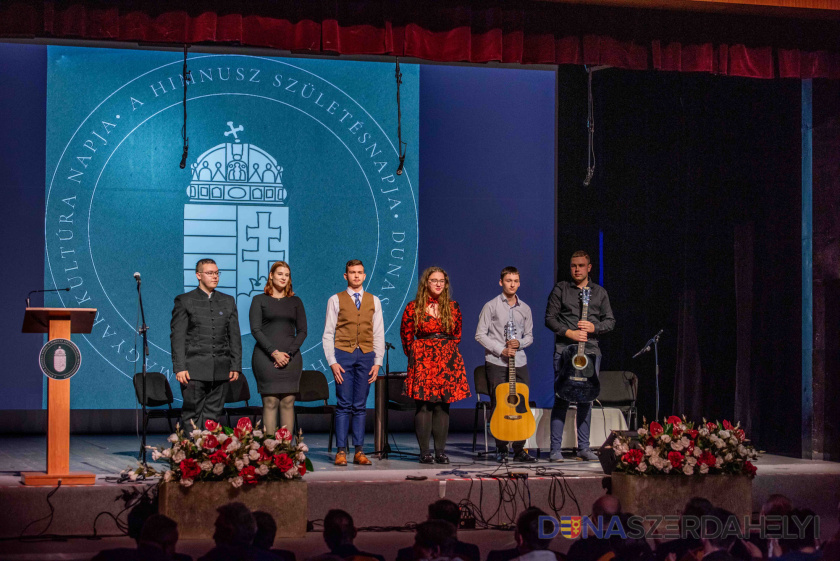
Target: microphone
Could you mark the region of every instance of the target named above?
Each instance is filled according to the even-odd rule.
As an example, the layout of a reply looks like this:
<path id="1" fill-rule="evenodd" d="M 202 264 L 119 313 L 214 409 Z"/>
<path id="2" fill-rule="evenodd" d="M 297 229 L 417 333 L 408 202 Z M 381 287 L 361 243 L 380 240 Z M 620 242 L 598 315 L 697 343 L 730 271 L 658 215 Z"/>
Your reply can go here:
<path id="1" fill-rule="evenodd" d="M 651 339 L 648 340 L 643 348 L 632 357 L 634 359 L 643 354 L 650 351 L 651 345 L 657 342 L 664 331 L 664 329 L 660 329 L 658 333 L 654 335 Z"/>
<path id="2" fill-rule="evenodd" d="M 395 349 L 394 345 L 392 343 L 388 342 L 385 343 L 385 348 L 388 349 Z"/>
<path id="3" fill-rule="evenodd" d="M 69 292 L 71 290 L 68 286 L 67 288 L 57 289 L 52 289 L 34 290 L 29 292 L 26 301 L 26 307 L 30 307 L 30 299 L 32 294 L 37 293 L 54 292 L 65 291 Z"/>
<path id="4" fill-rule="evenodd" d="M 588 187 L 590 184 L 594 174 L 594 166 L 587 169 L 586 177 L 583 181 L 583 186 Z"/>
<path id="5" fill-rule="evenodd" d="M 397 175 L 402 175 L 404 166 L 405 156 L 400 156 L 399 159 L 399 164 L 397 169 L 396 172 Z"/>
<path id="6" fill-rule="evenodd" d="M 141 282 L 141 276 L 139 272 L 135 272 L 133 276 L 135 280 L 139 283 Z"/>
<path id="7" fill-rule="evenodd" d="M 185 169 L 186 165 L 186 161 L 188 156 L 188 145 L 186 144 L 185 143 L 184 147 L 181 160 L 179 166 L 181 169 Z"/>

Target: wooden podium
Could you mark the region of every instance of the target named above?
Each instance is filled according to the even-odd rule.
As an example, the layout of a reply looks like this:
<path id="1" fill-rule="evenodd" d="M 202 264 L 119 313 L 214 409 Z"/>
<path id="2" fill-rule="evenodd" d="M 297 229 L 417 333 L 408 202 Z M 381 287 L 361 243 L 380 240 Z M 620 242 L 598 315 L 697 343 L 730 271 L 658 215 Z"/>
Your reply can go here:
<path id="1" fill-rule="evenodd" d="M 60 380 L 48 378 L 47 472 L 22 472 L 21 480 L 24 485 L 44 486 L 67 485 L 91 485 L 95 483 L 95 474 L 83 472 L 70 472 L 69 463 L 70 439 L 70 379 Z M 91 332 L 97 309 L 53 308 L 26 308 L 22 332 L 27 333 L 47 333 L 50 340 L 58 338 L 70 339 L 71 333 L 86 334 Z"/>

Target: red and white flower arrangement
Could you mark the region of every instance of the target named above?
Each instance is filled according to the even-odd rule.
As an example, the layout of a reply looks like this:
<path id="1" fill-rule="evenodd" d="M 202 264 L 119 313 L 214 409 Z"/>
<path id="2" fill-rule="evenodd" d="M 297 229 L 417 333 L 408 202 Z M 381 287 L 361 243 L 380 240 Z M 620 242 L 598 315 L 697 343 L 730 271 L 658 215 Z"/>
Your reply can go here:
<path id="1" fill-rule="evenodd" d="M 682 475 L 687 476 L 713 474 L 741 474 L 754 477 L 757 469 L 751 461 L 758 458 L 758 453 L 749 442 L 739 424 L 734 426 L 729 421 L 693 423 L 677 416 L 669 416 L 663 425 L 656 421 L 645 423 L 638 431 L 638 442 L 621 434 L 615 439 L 613 447 L 618 461 L 614 471 L 638 475 Z"/>
<path id="2" fill-rule="evenodd" d="M 249 418 L 241 418 L 235 428 L 224 427 L 212 420 L 207 420 L 203 431 L 194 426 L 189 434 L 184 433 L 180 426 L 168 438 L 171 447 L 161 449 L 149 446 L 152 460 L 168 462 L 169 468 L 161 472 L 150 466 L 144 471 L 143 465 L 125 474 L 132 480 L 140 476 L 160 476 L 164 482 L 175 481 L 188 488 L 197 481 L 228 481 L 234 488 L 266 481 L 277 481 L 302 478 L 306 472 L 313 469 L 311 461 L 307 457 L 308 448 L 301 435 L 294 437 L 286 427 L 282 427 L 272 434 L 253 428 Z"/>

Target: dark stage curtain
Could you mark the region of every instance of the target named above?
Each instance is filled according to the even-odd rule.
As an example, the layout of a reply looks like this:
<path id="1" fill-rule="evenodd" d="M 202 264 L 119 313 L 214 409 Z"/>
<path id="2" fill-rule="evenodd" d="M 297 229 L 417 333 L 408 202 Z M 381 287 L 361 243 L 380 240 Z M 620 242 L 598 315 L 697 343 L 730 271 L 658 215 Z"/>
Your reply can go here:
<path id="1" fill-rule="evenodd" d="M 545 2 L 410 0 L 306 0 L 271 2 L 157 0 L 116 2 L 85 0 L 11 0 L 0 5 L 0 36 L 28 36 L 159 43 L 224 43 L 295 51 L 404 56 L 439 61 L 606 65 L 624 69 L 699 72 L 754 78 L 840 78 L 840 50 L 836 41 L 840 25 L 836 22 L 571 5 Z"/>
<path id="2" fill-rule="evenodd" d="M 593 279 L 602 272 L 617 320 L 616 331 L 602 338 L 603 370 L 629 370 L 640 376 L 640 413 L 651 420 L 655 410 L 654 353 L 630 358 L 658 329 L 666 329 L 660 344 L 660 418 L 673 414 L 741 422 L 758 446 L 774 453 L 799 456 L 801 437 L 801 238 L 800 83 L 791 81 L 764 81 L 704 75 L 604 70 L 594 74 L 596 172 L 590 187 L 581 186 L 586 166 L 586 75 L 582 69 L 559 70 L 558 278 L 568 278 L 568 258 L 575 249 L 587 249 L 594 258 Z M 603 263 L 598 256 L 598 232 L 603 232 Z"/>

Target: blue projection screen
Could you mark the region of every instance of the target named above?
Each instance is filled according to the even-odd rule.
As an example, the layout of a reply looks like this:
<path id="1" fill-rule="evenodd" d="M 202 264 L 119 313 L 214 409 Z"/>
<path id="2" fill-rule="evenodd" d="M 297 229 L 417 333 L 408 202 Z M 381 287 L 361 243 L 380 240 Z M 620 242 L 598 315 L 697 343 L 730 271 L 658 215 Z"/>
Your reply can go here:
<path id="1" fill-rule="evenodd" d="M 29 289 L 70 287 L 72 291 L 33 297 L 32 305 L 98 308 L 92 334 L 74 337 L 83 354 L 81 370 L 72 378 L 73 409 L 133 409 L 136 405 L 131 378 L 140 368 L 137 295 L 133 272 L 140 272 L 150 341 L 149 369 L 168 374 L 177 402 L 181 396 L 172 371 L 168 327 L 175 296 L 196 286 L 194 267 L 200 257 L 213 256 L 222 272 L 219 290 L 236 296 L 243 340 L 243 366 L 256 403 L 260 402 L 249 364 L 254 343 L 247 320 L 251 298 L 262 291 L 269 265 L 280 258 L 291 263 L 294 288 L 307 310 L 308 336 L 303 346 L 304 367 L 328 372 L 321 344 L 327 298 L 346 286 L 342 276 L 347 259 L 361 258 L 367 267 L 366 289 L 382 299 L 392 372 L 406 369 L 398 325 L 405 305 L 414 298 L 419 268 L 437 264 L 449 269 L 464 316 L 462 348 L 469 377 L 484 355 L 473 338 L 481 304 L 498 294 L 498 268 L 512 263 L 524 270 L 523 294 L 535 313 L 535 343 L 529 353 L 533 395 L 543 405 L 550 401 L 552 334 L 542 327 L 543 302 L 554 280 L 555 75 L 554 71 L 401 64 L 402 137 L 407 147 L 405 173 L 397 176 L 398 154 L 396 88 L 393 63 L 192 53 L 188 58 L 187 114 L 188 158 L 181 170 L 183 97 L 182 53 L 147 50 L 0 44 L 0 118 L 12 126 L 0 129 L 0 167 L 7 171 L 1 181 L 8 204 L 0 207 L 9 298 L 0 303 L 4 318 L 0 332 L 7 368 L 0 370 L 0 409 L 37 409 L 46 406 L 45 379 L 38 369 L 38 352 L 45 339 L 20 333 L 24 298 Z M 504 198 L 504 215 L 487 202 Z M 474 396 L 454 406 L 472 407 Z"/>

